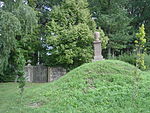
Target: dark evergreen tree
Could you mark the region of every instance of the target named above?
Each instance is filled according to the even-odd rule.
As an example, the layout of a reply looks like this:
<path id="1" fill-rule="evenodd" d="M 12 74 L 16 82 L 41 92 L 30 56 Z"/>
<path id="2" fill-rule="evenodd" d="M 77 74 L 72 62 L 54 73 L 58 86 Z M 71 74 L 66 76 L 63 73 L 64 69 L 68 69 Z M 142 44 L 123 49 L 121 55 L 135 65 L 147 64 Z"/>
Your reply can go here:
<path id="1" fill-rule="evenodd" d="M 128 5 L 128 11 L 131 18 L 133 18 L 133 19 L 131 23 L 131 24 L 133 27 L 136 33 L 138 29 L 143 23 L 145 26 L 146 37 L 147 41 L 146 44 L 147 52 L 150 53 L 150 30 L 149 32 L 150 26 L 150 18 L 149 20 L 150 16 L 150 12 L 149 14 L 150 6 L 150 0 L 130 0 L 129 4 Z"/>
<path id="2" fill-rule="evenodd" d="M 89 0 L 91 12 L 92 12 L 93 16 L 95 19 L 98 27 L 101 26 L 101 27 L 108 36 L 109 38 L 109 42 L 108 46 L 109 54 L 112 53 L 113 55 L 115 51 L 119 51 L 125 48 L 127 48 L 128 45 L 127 44 L 130 39 L 129 33 L 130 29 L 130 24 L 131 20 L 128 16 L 128 11 L 127 13 L 126 4 L 129 2 L 126 0 L 95 0 L 91 1 Z M 110 51 L 111 49 L 112 51 L 112 52 Z"/>

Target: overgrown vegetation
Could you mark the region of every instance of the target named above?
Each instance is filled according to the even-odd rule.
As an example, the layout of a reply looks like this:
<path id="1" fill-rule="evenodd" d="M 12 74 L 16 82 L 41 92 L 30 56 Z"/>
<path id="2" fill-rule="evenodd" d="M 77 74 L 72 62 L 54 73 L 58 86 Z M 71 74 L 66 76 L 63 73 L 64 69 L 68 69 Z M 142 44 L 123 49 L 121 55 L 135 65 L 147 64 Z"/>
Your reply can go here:
<path id="1" fill-rule="evenodd" d="M 137 57 L 136 62 L 136 66 L 140 69 L 145 70 L 146 68 L 144 61 L 145 52 L 144 49 L 146 41 L 145 35 L 145 31 L 144 24 L 142 24 L 142 25 L 139 29 L 139 33 L 136 34 L 137 40 L 135 40 L 136 46 Z"/>
<path id="2" fill-rule="evenodd" d="M 146 69 L 149 70 L 150 68 L 150 55 L 148 55 L 146 54 L 144 58 L 144 62 L 146 66 Z"/>
<path id="3" fill-rule="evenodd" d="M 3 0 L 4 6 L 0 7 L 0 17 L 1 15 L 0 22 L 0 82 L 7 82 L 14 81 L 16 77 L 16 75 L 24 77 L 23 76 L 24 66 L 26 61 L 24 61 L 28 58 L 28 54 L 30 54 L 31 49 L 29 45 L 27 48 L 26 40 L 28 40 L 28 44 L 30 42 L 32 34 L 33 33 L 35 28 L 37 25 L 37 19 L 36 12 L 30 7 L 27 4 L 25 5 L 22 0 L 19 0 L 15 1 L 17 2 L 4 0 L 4 2 Z M 1 1 L 0 1 L 1 3 L 3 2 Z"/>
<path id="4" fill-rule="evenodd" d="M 26 4 L 22 3 L 24 2 L 23 0 L 19 0 L 13 1 L 3 0 L 5 1 L 0 1 L 0 4 L 4 3 L 2 4 L 4 5 L 0 6 L 0 82 L 7 82 L 16 80 L 19 84 L 20 93 L 21 97 L 21 102 L 19 102 L 21 105 L 22 101 L 22 97 L 24 89 L 25 84 L 24 71 L 24 67 L 26 62 L 25 55 L 25 51 L 29 49 L 27 47 L 26 49 L 26 44 L 24 40 L 30 39 L 32 34 L 33 33 L 35 28 L 37 25 L 37 19 L 36 12 L 30 7 Z"/>
<path id="5" fill-rule="evenodd" d="M 4 75 L 3 72 L 7 67 L 8 63 L 8 60 L 11 52 L 16 46 L 16 40 L 15 38 L 17 34 L 18 34 L 21 27 L 20 23 L 18 19 L 18 18 L 15 17 L 12 13 L 3 11 L 4 10 L 0 10 L 0 81 L 3 81 L 4 78 L 1 76 Z"/>
<path id="6" fill-rule="evenodd" d="M 113 58 L 110 59 L 113 59 L 123 61 L 131 64 L 136 66 L 136 60 L 137 56 L 134 52 L 133 54 L 123 54 Z M 150 68 L 150 55 L 146 54 L 144 56 L 144 61 L 146 68 L 146 70 L 149 70 Z"/>
<path id="7" fill-rule="evenodd" d="M 46 113 L 52 112 L 59 113 L 63 112 L 67 113 L 74 112 L 81 113 L 86 112 L 90 113 L 97 112 L 109 113 L 108 112 L 130 113 L 134 113 L 140 112 L 144 113 L 148 112 L 150 108 L 149 103 L 149 97 L 150 99 L 149 90 L 150 86 L 149 85 L 150 80 L 150 76 L 149 72 L 142 72 L 135 67 L 129 64 L 120 61 L 110 60 L 106 60 L 104 61 L 85 64 L 77 68 L 58 80 L 52 83 L 42 84 L 28 84 L 25 89 L 22 110 L 26 113 L 34 113 L 41 112 L 39 113 L 48 112 Z M 5 112 L 7 111 L 12 113 L 16 113 L 17 110 L 20 109 L 18 105 L 16 85 L 10 84 L 0 84 L 0 95 L 2 95 L 0 98 L 3 101 L 0 101 L 1 105 L 0 108 L 0 112 Z M 134 80 L 135 80 L 133 72 L 136 68 L 140 74 L 138 81 L 139 81 L 138 87 L 138 98 L 132 98 L 136 96 L 135 94 L 135 90 L 133 90 L 135 87 Z M 5 95 L 6 92 L 6 97 Z"/>

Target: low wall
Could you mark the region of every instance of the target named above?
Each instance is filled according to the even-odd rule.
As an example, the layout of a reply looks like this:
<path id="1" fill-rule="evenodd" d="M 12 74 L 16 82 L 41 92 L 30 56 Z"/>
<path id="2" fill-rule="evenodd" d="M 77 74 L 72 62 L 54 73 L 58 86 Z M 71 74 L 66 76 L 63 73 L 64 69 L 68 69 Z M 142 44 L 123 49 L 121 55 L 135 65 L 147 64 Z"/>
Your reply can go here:
<path id="1" fill-rule="evenodd" d="M 35 82 L 39 83 L 50 82 L 57 79 L 62 76 L 66 74 L 66 70 L 64 68 L 60 67 L 54 67 L 56 68 L 52 67 L 48 67 L 41 65 L 35 66 L 27 65 L 29 66 L 25 66 L 25 75 L 24 75 L 27 81 L 29 82 L 33 82 L 37 83 Z"/>

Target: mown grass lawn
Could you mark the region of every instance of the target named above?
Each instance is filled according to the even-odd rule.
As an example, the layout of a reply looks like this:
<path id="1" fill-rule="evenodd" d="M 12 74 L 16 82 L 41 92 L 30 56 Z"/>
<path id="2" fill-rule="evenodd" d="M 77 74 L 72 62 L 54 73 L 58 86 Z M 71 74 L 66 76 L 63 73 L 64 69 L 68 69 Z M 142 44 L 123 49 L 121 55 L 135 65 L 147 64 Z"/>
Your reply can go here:
<path id="1" fill-rule="evenodd" d="M 34 112 L 32 110 L 33 107 L 29 105 L 31 104 L 27 102 L 32 102 L 33 96 L 34 98 L 33 88 L 35 91 L 35 89 L 43 86 L 45 84 L 40 84 L 28 83 L 26 84 L 24 93 L 23 97 L 22 101 L 23 100 L 21 104 L 21 97 L 19 93 L 19 91 L 18 84 L 16 83 L 0 83 L 0 113 L 28 113 L 28 112 L 30 113 Z M 29 94 L 30 96 L 25 97 L 25 96 Z M 31 109 L 31 111 L 27 111 L 29 110 Z M 32 98 L 29 97 L 31 96 L 32 97 Z"/>
<path id="2" fill-rule="evenodd" d="M 134 72 L 135 67 L 123 62 L 117 61 L 105 61 L 101 62 L 93 63 L 86 64 L 70 72 L 65 76 L 56 81 L 49 83 L 42 83 L 44 84 L 36 83 L 27 83 L 25 89 L 24 93 L 21 104 L 21 98 L 19 94 L 18 85 L 17 83 L 0 83 L 0 113 L 150 113 L 150 71 L 144 72 L 140 72 L 141 74 L 137 80 L 135 79 Z"/>

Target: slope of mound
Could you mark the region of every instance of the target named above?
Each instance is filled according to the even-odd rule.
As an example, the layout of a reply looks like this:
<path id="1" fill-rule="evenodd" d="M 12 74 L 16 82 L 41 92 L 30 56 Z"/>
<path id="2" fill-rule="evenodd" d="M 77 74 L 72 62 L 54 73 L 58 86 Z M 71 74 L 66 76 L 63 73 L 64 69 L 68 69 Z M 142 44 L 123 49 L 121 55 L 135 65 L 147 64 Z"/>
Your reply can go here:
<path id="1" fill-rule="evenodd" d="M 44 86 L 33 90 L 34 96 L 30 97 L 32 95 L 28 93 L 26 95 L 27 99 L 29 97 L 33 99 L 31 100 L 38 103 L 42 102 L 41 106 L 31 111 L 37 113 L 35 112 L 58 113 L 127 113 L 146 112 L 150 109 L 145 106 L 149 103 L 150 95 L 146 90 L 150 87 L 148 85 L 147 87 L 148 81 L 140 75 L 135 75 L 135 69 L 140 73 L 141 71 L 137 69 L 133 66 L 124 62 L 115 60 L 104 60 L 104 61 L 89 63 L 83 65 L 73 70 L 63 77 L 56 81 L 52 83 L 43 85 Z M 25 108 L 28 109 L 30 108 Z"/>

